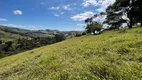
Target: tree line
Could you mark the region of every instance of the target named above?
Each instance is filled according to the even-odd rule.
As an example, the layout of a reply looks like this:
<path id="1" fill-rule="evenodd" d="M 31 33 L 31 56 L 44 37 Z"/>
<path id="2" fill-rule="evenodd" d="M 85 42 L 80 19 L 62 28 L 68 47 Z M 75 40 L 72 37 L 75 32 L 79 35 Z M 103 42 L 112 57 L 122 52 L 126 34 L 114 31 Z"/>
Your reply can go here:
<path id="1" fill-rule="evenodd" d="M 49 45 L 55 43 L 65 40 L 65 38 L 66 38 L 64 34 L 57 34 L 53 37 L 36 37 L 31 39 L 23 38 L 17 39 L 19 40 L 12 41 L 2 42 L 4 41 L 0 40 L 0 58 L 7 56 L 13 55 L 18 53 L 21 52 L 28 50 L 32 50 L 31 49 L 40 47 L 45 45 Z"/>

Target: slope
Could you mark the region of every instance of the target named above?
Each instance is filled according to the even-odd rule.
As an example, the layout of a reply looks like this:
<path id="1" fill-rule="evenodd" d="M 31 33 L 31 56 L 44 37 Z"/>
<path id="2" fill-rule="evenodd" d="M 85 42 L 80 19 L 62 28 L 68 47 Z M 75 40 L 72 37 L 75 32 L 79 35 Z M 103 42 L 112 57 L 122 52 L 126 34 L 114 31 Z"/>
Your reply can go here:
<path id="1" fill-rule="evenodd" d="M 57 33 L 58 34 L 62 34 L 62 36 L 64 39 L 60 39 L 60 40 L 64 40 L 66 38 L 69 38 L 73 36 L 73 34 L 79 32 L 77 31 L 66 31 L 50 30 L 49 29 L 43 30 L 29 30 L 17 28 L 12 27 L 2 26 L 0 24 L 0 58 L 6 57 L 7 56 L 14 55 L 21 52 L 33 49 L 39 47 L 46 45 L 52 44 L 56 42 L 58 42 L 58 40 L 56 40 Z"/>
<path id="2" fill-rule="evenodd" d="M 6 32 L 0 29 L 0 40 L 5 41 L 5 42 L 8 41 L 12 41 L 16 40 L 20 38 L 23 38 L 23 36 L 21 36 L 21 35 L 8 32 Z"/>
<path id="3" fill-rule="evenodd" d="M 111 31 L 104 32 L 103 34 L 95 36 L 92 35 L 84 36 L 77 38 L 68 39 L 68 40 L 58 43 L 52 45 L 46 46 L 29 51 L 25 52 L 12 56 L 4 58 L 0 60 L 0 80 L 100 80 L 104 79 L 109 80 L 141 80 L 142 78 L 142 28 L 134 28 L 129 30 Z"/>

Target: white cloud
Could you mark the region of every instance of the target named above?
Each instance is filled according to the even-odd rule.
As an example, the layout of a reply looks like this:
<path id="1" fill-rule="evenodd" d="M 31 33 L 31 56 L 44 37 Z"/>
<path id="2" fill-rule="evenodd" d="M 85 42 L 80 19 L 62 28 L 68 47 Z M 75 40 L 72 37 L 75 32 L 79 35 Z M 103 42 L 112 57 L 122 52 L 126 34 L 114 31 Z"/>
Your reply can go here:
<path id="1" fill-rule="evenodd" d="M 11 27 L 20 28 L 27 29 L 36 30 L 44 28 L 42 27 L 44 26 L 36 26 L 30 25 L 24 26 L 26 25 L 21 25 L 9 24 L 2 24 L 0 25 Z"/>
<path id="2" fill-rule="evenodd" d="M 72 10 L 70 7 L 70 5 L 64 5 L 63 8 L 65 10 Z"/>
<path id="3" fill-rule="evenodd" d="M 93 6 L 98 6 L 100 8 L 96 9 L 96 11 L 101 12 L 105 12 L 106 8 L 110 5 L 114 3 L 116 0 L 84 0 L 82 4 L 84 7 Z"/>
<path id="4" fill-rule="evenodd" d="M 17 10 L 13 11 L 15 15 L 22 15 L 22 11 L 20 10 Z"/>
<path id="5" fill-rule="evenodd" d="M 87 25 L 85 24 L 80 23 L 78 24 L 76 25 L 78 26 L 85 27 Z"/>
<path id="6" fill-rule="evenodd" d="M 61 15 L 55 14 L 54 15 L 54 16 L 59 17 Z"/>
<path id="7" fill-rule="evenodd" d="M 117 0 L 83 0 L 85 1 L 81 4 L 85 7 L 92 6 L 97 6 L 98 8 L 94 11 L 100 12 L 98 13 L 103 12 L 105 12 L 107 7 L 115 2 Z M 93 21 L 103 22 L 106 18 L 106 15 L 101 15 L 103 16 L 99 16 L 93 19 Z"/>
<path id="8" fill-rule="evenodd" d="M 93 21 L 102 22 L 106 19 L 106 15 L 100 15 L 102 16 L 97 16 L 97 17 L 93 19 Z"/>
<path id="9" fill-rule="evenodd" d="M 2 25 L 10 27 L 14 27 L 21 28 L 25 27 L 25 26 L 12 24 L 2 24 Z"/>
<path id="10" fill-rule="evenodd" d="M 114 3 L 116 0 L 102 0 L 98 1 L 100 7 L 97 9 L 96 10 L 96 11 L 101 12 L 105 12 L 106 8 L 110 5 Z"/>
<path id="11" fill-rule="evenodd" d="M 105 12 L 105 9 L 103 7 L 101 7 L 95 10 L 98 12 Z"/>
<path id="12" fill-rule="evenodd" d="M 41 5 L 45 5 L 45 3 L 43 2 L 41 2 Z"/>
<path id="13" fill-rule="evenodd" d="M 117 0 L 103 0 L 101 5 L 101 9 L 102 7 L 105 11 L 107 7 L 115 2 Z"/>
<path id="14" fill-rule="evenodd" d="M 83 13 L 75 15 L 76 16 L 74 16 L 70 18 L 76 21 L 83 21 L 88 18 L 93 16 L 95 13 L 93 12 L 88 11 L 88 12 Z"/>
<path id="15" fill-rule="evenodd" d="M 0 21 L 9 21 L 7 19 L 1 18 L 0 17 Z"/>
<path id="16" fill-rule="evenodd" d="M 98 4 L 96 0 L 83 0 L 85 1 L 81 4 L 85 7 L 87 7 L 91 5 L 95 6 L 99 5 Z"/>
<path id="17" fill-rule="evenodd" d="M 59 7 L 51 7 L 48 9 L 53 10 L 59 10 L 61 8 Z"/>
<path id="18" fill-rule="evenodd" d="M 61 12 L 61 14 L 64 14 L 64 12 Z"/>
<path id="19" fill-rule="evenodd" d="M 67 10 L 71 10 L 73 9 L 69 7 L 72 7 L 70 6 L 74 4 L 67 4 L 69 5 L 65 5 L 56 7 L 53 6 L 47 9 L 53 10 L 57 10 L 62 9 Z"/>
<path id="20" fill-rule="evenodd" d="M 64 14 L 64 12 L 62 12 L 58 14 L 54 14 L 54 16 L 58 17 Z"/>

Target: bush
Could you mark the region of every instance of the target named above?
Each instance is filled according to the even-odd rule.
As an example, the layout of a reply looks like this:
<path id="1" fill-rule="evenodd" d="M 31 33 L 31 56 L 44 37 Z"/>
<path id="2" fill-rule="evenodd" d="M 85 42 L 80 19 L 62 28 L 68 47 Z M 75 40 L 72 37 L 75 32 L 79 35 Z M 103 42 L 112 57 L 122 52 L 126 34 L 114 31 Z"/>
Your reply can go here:
<path id="1" fill-rule="evenodd" d="M 86 35 L 86 32 L 83 32 L 82 35 Z"/>
<path id="2" fill-rule="evenodd" d="M 80 33 L 76 33 L 76 35 L 74 36 L 79 37 L 83 35 Z"/>
<path id="3" fill-rule="evenodd" d="M 2 44 L 2 41 L 0 39 L 0 44 Z"/>
<path id="4" fill-rule="evenodd" d="M 11 41 L 9 41 L 4 43 L 8 46 L 12 46 L 13 42 Z"/>
<path id="5" fill-rule="evenodd" d="M 56 42 L 59 42 L 65 40 L 65 35 L 63 34 L 56 34 L 55 37 Z"/>

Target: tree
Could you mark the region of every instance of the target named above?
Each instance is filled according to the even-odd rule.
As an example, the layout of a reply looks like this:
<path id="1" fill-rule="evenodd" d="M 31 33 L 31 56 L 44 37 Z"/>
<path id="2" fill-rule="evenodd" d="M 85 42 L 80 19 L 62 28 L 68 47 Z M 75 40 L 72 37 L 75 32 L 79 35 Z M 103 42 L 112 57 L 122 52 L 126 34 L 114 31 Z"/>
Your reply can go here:
<path id="1" fill-rule="evenodd" d="M 14 43 L 11 41 L 7 41 L 9 42 L 5 42 L 5 47 L 3 49 L 5 52 L 12 51 L 14 50 L 12 44 Z"/>
<path id="2" fill-rule="evenodd" d="M 106 13 L 102 12 L 100 14 L 96 14 L 90 18 L 87 18 L 85 21 L 86 25 L 87 23 L 85 30 L 86 28 L 86 33 L 95 33 L 95 31 L 100 31 L 101 30 L 103 26 L 101 22 L 94 21 L 95 18 L 100 17 L 106 15 Z"/>
<path id="3" fill-rule="evenodd" d="M 111 5 L 107 7 L 109 8 L 106 9 L 106 11 L 107 16 L 106 21 L 103 22 L 106 23 L 110 25 L 111 25 L 110 29 L 119 29 L 120 25 L 121 27 L 123 23 L 127 23 L 125 22 L 127 21 L 122 18 L 123 12 L 119 11 L 120 12 L 115 12 L 115 8 L 114 10 L 115 6 Z"/>
<path id="4" fill-rule="evenodd" d="M 92 24 L 88 24 L 86 28 L 86 32 L 89 33 L 95 33 L 95 31 L 100 31 L 102 29 L 103 25 L 102 24 L 97 22 L 93 22 Z"/>
<path id="5" fill-rule="evenodd" d="M 82 32 L 82 35 L 86 35 L 86 32 Z"/>
<path id="6" fill-rule="evenodd" d="M 78 32 L 77 32 L 75 36 L 78 37 L 82 36 L 82 33 Z"/>
<path id="7" fill-rule="evenodd" d="M 59 42 L 65 40 L 65 35 L 63 34 L 56 34 L 55 37 L 56 42 Z"/>
<path id="8" fill-rule="evenodd" d="M 92 24 L 93 23 L 93 19 L 99 16 L 101 16 L 105 13 L 102 12 L 98 15 L 96 14 L 90 18 L 87 18 L 84 22 L 87 24 Z"/>
<path id="9" fill-rule="evenodd" d="M 92 18 L 87 18 L 85 21 L 86 24 L 88 24 L 92 23 Z"/>
<path id="10" fill-rule="evenodd" d="M 142 27 L 142 13 L 141 15 L 142 11 L 142 0 L 134 0 L 132 4 L 134 12 L 135 13 L 131 15 L 135 16 L 135 17 L 136 20 L 139 24 L 140 22 Z"/>
<path id="11" fill-rule="evenodd" d="M 0 39 L 0 44 L 2 44 L 2 41 Z"/>
<path id="12" fill-rule="evenodd" d="M 12 46 L 13 42 L 11 41 L 9 41 L 4 43 L 8 46 Z"/>
<path id="13" fill-rule="evenodd" d="M 141 18 L 142 20 L 141 14 L 142 10 L 140 9 L 142 9 L 141 4 L 142 6 L 142 2 L 139 0 L 116 0 L 116 2 L 112 5 L 111 5 L 106 9 L 107 15 L 107 20 L 105 22 L 109 24 L 113 27 L 113 26 L 117 26 L 116 28 L 121 26 L 123 23 L 127 23 L 128 27 L 131 28 L 132 28 L 132 26 L 136 23 L 141 22 L 142 24 L 142 22 Z M 123 16 L 125 16 L 129 19 L 124 19 Z"/>

